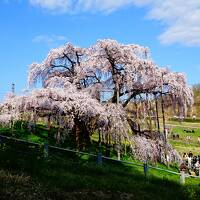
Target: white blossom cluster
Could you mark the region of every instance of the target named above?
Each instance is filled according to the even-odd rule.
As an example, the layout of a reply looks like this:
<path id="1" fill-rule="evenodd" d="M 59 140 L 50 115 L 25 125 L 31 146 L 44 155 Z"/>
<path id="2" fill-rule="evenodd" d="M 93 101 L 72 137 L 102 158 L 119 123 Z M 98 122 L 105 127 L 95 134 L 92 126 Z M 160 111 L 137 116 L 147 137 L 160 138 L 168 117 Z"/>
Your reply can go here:
<path id="1" fill-rule="evenodd" d="M 95 128 L 97 129 L 117 135 L 116 138 L 119 138 L 119 134 L 123 137 L 128 131 L 128 124 L 126 120 L 126 116 L 123 110 L 120 105 L 110 104 L 102 105 L 95 99 L 91 98 L 90 94 L 86 91 L 78 91 L 73 85 L 69 83 L 66 88 L 44 88 L 32 91 L 31 93 L 25 96 L 10 96 L 6 99 L 4 103 L 0 105 L 1 114 L 0 119 L 1 122 L 8 123 L 12 121 L 19 120 L 25 117 L 29 116 L 29 120 L 33 121 L 42 116 L 46 116 L 50 115 L 55 118 L 59 116 L 60 121 L 59 122 L 60 126 L 65 127 L 72 129 L 75 123 L 75 119 L 83 122 L 89 127 L 90 122 L 95 118 Z"/>
<path id="2" fill-rule="evenodd" d="M 98 40 L 97 43 L 88 48 L 75 47 L 71 44 L 67 44 L 56 49 L 51 50 L 44 61 L 41 64 L 35 63 L 30 66 L 29 77 L 29 83 L 32 84 L 42 79 L 44 87 L 64 87 L 64 85 L 70 82 L 80 89 L 84 88 L 90 92 L 94 98 L 98 99 L 102 91 L 108 89 L 115 91 L 119 88 L 120 98 L 124 101 L 131 96 L 135 96 L 144 93 L 163 92 L 163 87 L 165 92 L 173 96 L 182 101 L 182 105 L 186 107 L 193 104 L 193 97 L 192 90 L 187 86 L 185 75 L 181 73 L 177 73 L 171 72 L 165 68 L 158 67 L 150 58 L 150 51 L 148 48 L 132 44 L 129 45 L 121 44 L 114 40 L 108 39 L 103 40 Z"/>
<path id="3" fill-rule="evenodd" d="M 165 144 L 165 142 L 161 139 L 157 140 L 147 139 L 146 137 L 140 136 L 134 136 L 131 138 L 131 142 L 132 142 L 134 147 L 133 150 L 134 157 L 144 162 L 150 162 L 154 163 L 158 161 L 165 164 L 170 163 L 176 163 L 180 164 L 182 160 L 180 156 L 177 152 L 178 151 L 174 150 L 170 144 Z"/>

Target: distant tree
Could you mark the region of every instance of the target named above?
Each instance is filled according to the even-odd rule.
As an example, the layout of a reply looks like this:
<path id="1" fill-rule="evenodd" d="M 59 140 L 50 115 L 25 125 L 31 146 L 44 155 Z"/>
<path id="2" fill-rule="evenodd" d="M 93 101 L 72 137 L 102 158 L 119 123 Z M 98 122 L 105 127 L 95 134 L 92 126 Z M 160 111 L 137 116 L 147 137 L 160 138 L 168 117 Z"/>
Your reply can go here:
<path id="1" fill-rule="evenodd" d="M 194 84 L 192 88 L 194 95 L 194 102 L 193 111 L 193 115 L 195 115 L 199 117 L 200 117 L 200 84 L 195 84 L 195 86 Z"/>

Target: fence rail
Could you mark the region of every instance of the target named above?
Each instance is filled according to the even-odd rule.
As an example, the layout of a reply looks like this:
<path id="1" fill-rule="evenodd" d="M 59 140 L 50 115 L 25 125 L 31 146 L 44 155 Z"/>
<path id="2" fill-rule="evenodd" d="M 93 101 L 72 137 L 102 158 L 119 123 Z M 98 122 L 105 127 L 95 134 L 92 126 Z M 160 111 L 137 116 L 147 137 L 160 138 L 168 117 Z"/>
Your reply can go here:
<path id="1" fill-rule="evenodd" d="M 159 171 L 163 171 L 168 173 L 180 176 L 180 181 L 183 185 L 185 182 L 185 178 L 189 178 L 190 177 L 200 179 L 200 174 L 199 172 L 199 176 L 190 175 L 165 169 L 159 167 L 155 167 L 150 165 L 145 164 L 147 163 L 142 164 L 128 161 L 120 160 L 119 160 L 112 158 L 104 156 L 101 155 L 101 159 L 109 160 L 112 161 L 116 162 L 121 163 L 132 165 L 139 166 L 144 168 L 144 172 L 145 176 L 146 176 L 148 169 L 149 168 L 154 169 Z M 48 145 L 47 144 L 47 148 L 55 149 L 63 151 L 70 152 L 78 154 L 86 155 L 98 158 L 99 156 L 99 155 L 91 153 L 83 152 L 81 151 L 64 148 Z M 41 144 L 40 143 L 32 142 L 25 140 L 15 138 L 6 136 L 0 135 L 0 143 L 5 139 L 14 141 L 26 143 L 27 144 L 41 146 Z"/>

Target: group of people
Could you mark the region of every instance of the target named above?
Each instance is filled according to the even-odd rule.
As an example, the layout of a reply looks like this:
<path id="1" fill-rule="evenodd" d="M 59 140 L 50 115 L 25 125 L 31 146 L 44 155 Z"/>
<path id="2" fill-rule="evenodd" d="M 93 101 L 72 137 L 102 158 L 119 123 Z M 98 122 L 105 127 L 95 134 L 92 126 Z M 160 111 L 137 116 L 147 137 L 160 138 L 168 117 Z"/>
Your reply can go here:
<path id="1" fill-rule="evenodd" d="M 185 171 L 185 172 L 190 174 L 191 175 L 195 175 L 199 176 L 200 170 L 200 155 L 196 156 L 193 156 L 193 153 L 191 151 L 187 154 L 188 153 L 183 153 L 182 160 L 183 158 L 183 162 L 180 167 L 180 171 Z"/>

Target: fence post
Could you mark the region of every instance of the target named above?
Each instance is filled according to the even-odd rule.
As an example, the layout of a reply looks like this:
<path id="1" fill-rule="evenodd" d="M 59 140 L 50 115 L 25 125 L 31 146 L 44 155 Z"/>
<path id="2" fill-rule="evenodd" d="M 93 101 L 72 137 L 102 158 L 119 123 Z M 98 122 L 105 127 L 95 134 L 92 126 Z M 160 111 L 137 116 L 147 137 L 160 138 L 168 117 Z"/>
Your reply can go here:
<path id="1" fill-rule="evenodd" d="M 144 172 L 145 178 L 147 178 L 148 166 L 147 162 L 146 161 L 143 165 Z"/>
<path id="2" fill-rule="evenodd" d="M 119 160 L 120 162 L 121 159 L 120 146 L 119 144 L 116 144 L 117 156 L 117 160 Z"/>
<path id="3" fill-rule="evenodd" d="M 48 143 L 45 143 L 44 146 L 44 158 L 47 158 L 49 154 L 49 150 Z"/>
<path id="4" fill-rule="evenodd" d="M 101 142 L 101 132 L 99 129 L 99 142 L 98 140 L 99 145 L 98 150 L 97 163 L 98 165 L 102 165 L 102 155 Z"/>
<path id="5" fill-rule="evenodd" d="M 120 161 L 121 160 L 120 151 L 119 149 L 117 153 L 118 155 L 118 160 Z"/>
<path id="6" fill-rule="evenodd" d="M 97 161 L 98 165 L 102 165 L 102 154 L 99 150 L 98 155 Z"/>
<path id="7" fill-rule="evenodd" d="M 181 171 L 180 182 L 180 184 L 184 185 L 185 183 L 185 172 L 183 171 Z"/>
<path id="8" fill-rule="evenodd" d="M 97 160 L 98 165 L 102 165 L 102 157 L 101 146 L 99 146 L 99 148 Z"/>

